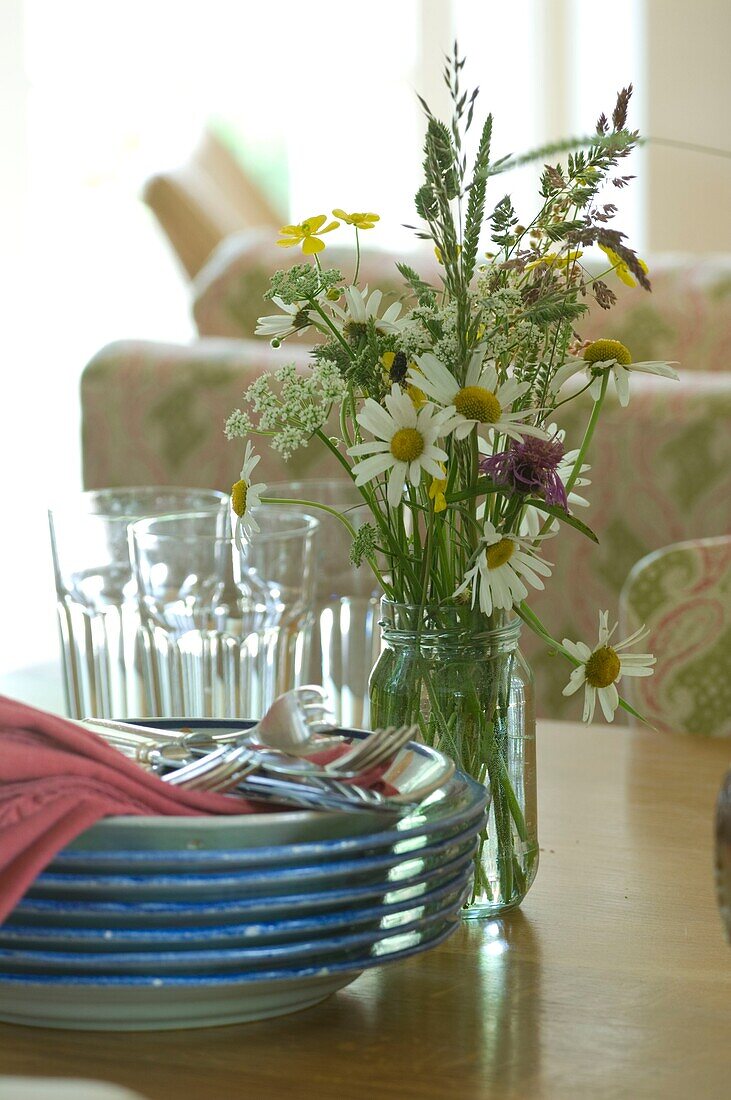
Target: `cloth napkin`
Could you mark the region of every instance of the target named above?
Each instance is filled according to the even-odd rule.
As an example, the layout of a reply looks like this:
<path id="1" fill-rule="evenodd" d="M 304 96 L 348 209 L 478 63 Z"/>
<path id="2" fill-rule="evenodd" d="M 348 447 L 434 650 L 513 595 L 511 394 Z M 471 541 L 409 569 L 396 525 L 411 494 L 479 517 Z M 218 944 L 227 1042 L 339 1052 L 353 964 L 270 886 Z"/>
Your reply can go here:
<path id="1" fill-rule="evenodd" d="M 145 815 L 186 816 L 242 814 L 272 811 L 270 806 L 220 794 L 190 791 L 171 786 L 126 757 L 95 734 L 54 715 L 0 695 L 0 924 L 39 874 L 62 847 L 101 818 L 113 815 Z M 380 771 L 358 781 L 381 788 Z M 311 757 L 323 763 L 339 754 L 339 750 Z"/>

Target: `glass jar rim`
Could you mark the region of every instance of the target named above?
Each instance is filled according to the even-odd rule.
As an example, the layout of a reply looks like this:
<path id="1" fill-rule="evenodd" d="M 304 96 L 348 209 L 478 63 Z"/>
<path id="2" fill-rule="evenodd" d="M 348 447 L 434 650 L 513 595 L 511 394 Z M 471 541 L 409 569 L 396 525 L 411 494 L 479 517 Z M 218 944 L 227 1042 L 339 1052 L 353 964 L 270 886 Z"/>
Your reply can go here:
<path id="1" fill-rule="evenodd" d="M 393 615 L 391 621 L 383 618 L 378 621 L 385 634 L 419 634 L 422 638 L 448 634 L 470 634 L 475 638 L 488 638 L 496 642 L 518 642 L 523 622 L 517 615 L 501 625 L 491 626 L 485 622 L 486 615 L 468 604 L 415 604 L 403 603 L 384 597 L 380 600 L 382 615 Z M 400 611 L 408 623 L 400 624 L 394 620 Z M 454 622 L 444 621 L 444 616 L 455 615 Z"/>

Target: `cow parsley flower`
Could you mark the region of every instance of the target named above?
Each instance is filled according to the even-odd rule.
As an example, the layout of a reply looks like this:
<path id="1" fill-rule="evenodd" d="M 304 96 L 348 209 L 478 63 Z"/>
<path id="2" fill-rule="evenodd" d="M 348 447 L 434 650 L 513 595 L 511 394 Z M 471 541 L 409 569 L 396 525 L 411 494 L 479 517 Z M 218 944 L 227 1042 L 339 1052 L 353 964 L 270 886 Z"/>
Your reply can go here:
<path id="1" fill-rule="evenodd" d="M 634 677 L 644 677 L 652 675 L 656 658 L 650 653 L 630 654 L 623 651 L 646 637 L 649 632 L 647 628 L 641 627 L 622 642 L 612 646 L 609 642 L 618 625 L 608 629 L 608 611 L 599 611 L 599 642 L 592 651 L 584 642 L 574 642 L 568 639 L 563 639 L 563 646 L 579 664 L 571 674 L 569 682 L 563 690 L 563 696 L 570 696 L 584 686 L 585 690 L 582 720 L 589 723 L 593 720 L 597 696 L 606 721 L 612 722 L 619 702 L 619 696 L 616 686 L 623 676 Z"/>
<path id="2" fill-rule="evenodd" d="M 442 478 L 442 463 L 447 462 L 447 453 L 436 445 L 437 438 L 449 434 L 453 426 L 453 409 L 441 410 L 428 403 L 417 411 L 409 396 L 403 392 L 398 384 L 394 384 L 385 399 L 385 409 L 372 398 L 366 399 L 356 421 L 377 439 L 350 447 L 348 453 L 360 460 L 353 467 L 355 484 L 359 486 L 390 470 L 387 493 L 387 498 L 391 507 L 398 507 L 407 478 L 413 486 L 419 486 L 423 470 L 434 478 Z"/>

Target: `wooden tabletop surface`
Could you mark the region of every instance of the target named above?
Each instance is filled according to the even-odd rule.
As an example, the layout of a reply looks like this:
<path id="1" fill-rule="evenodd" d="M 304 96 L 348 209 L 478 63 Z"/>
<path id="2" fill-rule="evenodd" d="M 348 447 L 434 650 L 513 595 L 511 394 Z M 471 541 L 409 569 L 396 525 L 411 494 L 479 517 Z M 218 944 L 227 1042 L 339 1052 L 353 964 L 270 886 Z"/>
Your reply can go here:
<path id="1" fill-rule="evenodd" d="M 117 1034 L 39 1030 L 0 1024 L 0 1074 L 88 1077 L 126 1085 L 150 1100 L 216 1100 L 220 1097 L 414 1100 L 479 1098 L 727 1098 L 731 1093 L 731 950 L 725 940 L 713 889 L 713 824 L 715 799 L 731 757 L 731 743 L 674 738 L 620 728 L 541 723 L 539 730 L 539 769 L 541 864 L 536 882 L 521 910 L 501 920 L 464 924 L 443 947 L 363 976 L 314 1009 L 270 1021 L 208 1030 Z"/>

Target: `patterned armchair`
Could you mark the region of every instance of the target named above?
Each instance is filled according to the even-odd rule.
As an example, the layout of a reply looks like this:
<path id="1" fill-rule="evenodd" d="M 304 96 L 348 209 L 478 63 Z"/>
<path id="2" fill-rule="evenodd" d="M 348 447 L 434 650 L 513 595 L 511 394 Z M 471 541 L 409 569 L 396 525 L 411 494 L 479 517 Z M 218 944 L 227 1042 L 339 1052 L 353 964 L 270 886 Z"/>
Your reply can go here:
<path id="1" fill-rule="evenodd" d="M 616 614 L 621 586 L 635 562 L 650 552 L 679 540 L 727 534 L 731 527 L 731 268 L 724 263 L 654 266 L 652 296 L 626 290 L 611 315 L 592 313 L 580 329 L 585 336 L 614 335 L 627 343 L 636 359 L 665 357 L 683 362 L 680 383 L 634 375 L 629 408 L 622 410 L 611 392 L 592 447 L 593 484 L 587 493 L 592 505 L 589 521 L 601 540 L 599 548 L 569 529 L 547 547 L 547 557 L 555 563 L 554 580 L 535 602 L 536 611 L 556 637 L 594 639 L 599 607 Z M 224 416 L 240 404 L 242 391 L 252 378 L 282 362 L 307 358 L 304 346 L 272 350 L 265 340 L 240 339 L 253 329 L 270 272 L 282 262 L 282 253 L 260 234 L 245 234 L 223 243 L 194 282 L 194 312 L 202 338 L 190 347 L 137 342 L 116 343 L 98 353 L 83 373 L 82 392 L 84 478 L 86 486 L 157 483 L 228 488 L 239 472 L 241 449 L 223 438 Z M 536 673 L 539 714 L 576 718 L 576 703 L 561 696 L 568 669 L 529 637 L 524 646 Z M 338 476 L 339 465 L 317 447 L 300 452 L 286 465 L 266 447 L 257 471 L 265 482 Z M 381 286 L 390 282 L 398 293 L 401 283 L 389 257 L 365 254 L 363 278 Z M 588 409 L 584 399 L 569 406 L 562 422 L 572 443 L 581 437 Z M 351 260 L 328 248 L 328 262 L 348 270 Z M 433 269 L 414 261 L 426 277 L 435 275 Z"/>
<path id="2" fill-rule="evenodd" d="M 621 592 L 620 609 L 622 630 L 629 633 L 644 622 L 651 630 L 648 642 L 658 659 L 655 676 L 630 681 L 631 702 L 654 726 L 663 731 L 718 736 L 731 736 L 731 536 L 692 540 L 665 547 L 643 558 L 634 566 Z"/>

